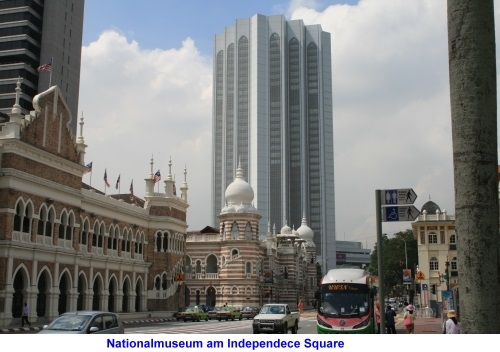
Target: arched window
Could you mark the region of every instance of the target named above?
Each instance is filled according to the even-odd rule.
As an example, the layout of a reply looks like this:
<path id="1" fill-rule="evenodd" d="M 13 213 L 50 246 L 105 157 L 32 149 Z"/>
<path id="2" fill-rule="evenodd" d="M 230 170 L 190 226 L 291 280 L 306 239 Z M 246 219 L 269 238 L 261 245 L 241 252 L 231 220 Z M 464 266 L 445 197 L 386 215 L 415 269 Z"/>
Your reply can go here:
<path id="1" fill-rule="evenodd" d="M 231 233 L 231 239 L 233 240 L 237 240 L 239 236 L 239 232 L 238 227 L 235 221 L 232 226 Z"/>
<path id="2" fill-rule="evenodd" d="M 248 240 L 252 240 L 252 229 L 250 223 L 247 223 L 245 231 L 245 239 Z"/>
<path id="3" fill-rule="evenodd" d="M 157 252 L 161 252 L 162 246 L 161 244 L 162 240 L 162 234 L 158 232 L 157 234 L 156 232 L 156 250 Z"/>
<path id="4" fill-rule="evenodd" d="M 450 237 L 450 244 L 456 244 L 456 234 L 452 234 Z"/>
<path id="5" fill-rule="evenodd" d="M 167 276 L 165 272 L 162 276 L 162 289 L 165 290 L 167 289 Z"/>
<path id="6" fill-rule="evenodd" d="M 430 260 L 429 265 L 429 269 L 432 270 L 439 270 L 439 265 L 438 261 L 436 257 L 431 257 Z"/>
<path id="7" fill-rule="evenodd" d="M 13 232 L 14 231 L 21 231 L 22 214 L 22 210 L 19 202 L 16 207 L 16 212 L 14 216 Z"/>
<path id="8" fill-rule="evenodd" d="M 246 262 L 245 265 L 245 274 L 250 275 L 248 274 L 252 274 L 252 263 L 250 262 Z"/>

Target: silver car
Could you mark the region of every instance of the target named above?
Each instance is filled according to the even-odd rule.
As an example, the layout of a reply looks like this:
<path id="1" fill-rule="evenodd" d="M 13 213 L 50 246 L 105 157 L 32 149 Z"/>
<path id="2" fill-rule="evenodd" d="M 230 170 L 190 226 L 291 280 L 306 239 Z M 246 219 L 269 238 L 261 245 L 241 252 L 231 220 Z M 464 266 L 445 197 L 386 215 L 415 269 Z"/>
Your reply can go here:
<path id="1" fill-rule="evenodd" d="M 39 334 L 53 334 L 57 333 L 62 334 L 124 334 L 124 327 L 119 317 L 116 313 L 99 311 L 77 311 L 64 313 L 52 321 L 50 324 L 43 327 Z"/>

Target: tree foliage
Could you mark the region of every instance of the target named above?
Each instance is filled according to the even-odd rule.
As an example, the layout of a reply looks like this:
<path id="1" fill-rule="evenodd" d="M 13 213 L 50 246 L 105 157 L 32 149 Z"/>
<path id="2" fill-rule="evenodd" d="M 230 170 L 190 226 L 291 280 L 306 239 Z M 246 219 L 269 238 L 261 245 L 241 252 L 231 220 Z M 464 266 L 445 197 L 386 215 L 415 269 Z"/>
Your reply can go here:
<path id="1" fill-rule="evenodd" d="M 397 233 L 393 237 L 389 239 L 386 233 L 382 235 L 382 249 L 383 253 L 382 264 L 384 272 L 384 283 L 378 283 L 384 285 L 384 291 L 388 294 L 402 288 L 402 282 L 403 270 L 406 266 L 406 256 L 407 258 L 408 269 L 412 269 L 412 277 L 415 277 L 415 269 L 418 264 L 418 253 L 417 240 L 414 238 L 412 230 L 408 229 Z M 368 270 L 372 276 L 378 276 L 378 259 L 377 242 L 371 256 L 371 261 Z M 405 250 L 405 240 L 406 242 L 406 253 Z"/>

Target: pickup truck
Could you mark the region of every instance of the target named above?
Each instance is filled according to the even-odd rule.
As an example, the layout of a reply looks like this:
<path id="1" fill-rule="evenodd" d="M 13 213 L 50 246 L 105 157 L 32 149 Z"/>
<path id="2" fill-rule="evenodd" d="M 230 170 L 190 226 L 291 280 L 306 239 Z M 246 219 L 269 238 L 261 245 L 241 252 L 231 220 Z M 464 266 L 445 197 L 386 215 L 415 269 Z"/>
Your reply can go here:
<path id="1" fill-rule="evenodd" d="M 253 334 L 266 333 L 282 333 L 287 334 L 290 329 L 293 334 L 297 334 L 299 321 L 300 321 L 300 312 L 292 312 L 287 304 L 274 303 L 276 304 L 265 304 L 261 309 L 258 315 L 254 317 L 252 326 L 253 326 Z"/>

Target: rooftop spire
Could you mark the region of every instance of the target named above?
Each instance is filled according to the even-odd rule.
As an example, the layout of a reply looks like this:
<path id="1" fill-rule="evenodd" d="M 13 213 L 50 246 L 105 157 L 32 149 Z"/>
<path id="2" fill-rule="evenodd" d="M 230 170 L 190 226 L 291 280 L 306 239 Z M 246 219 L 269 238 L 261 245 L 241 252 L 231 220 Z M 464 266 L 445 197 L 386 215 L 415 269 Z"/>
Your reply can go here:
<path id="1" fill-rule="evenodd" d="M 21 112 L 21 107 L 19 104 L 20 96 L 22 89 L 21 91 L 21 86 L 20 77 L 19 77 L 16 85 L 15 92 L 16 90 L 15 103 L 12 109 L 12 113 L 16 113 L 20 114 Z"/>

